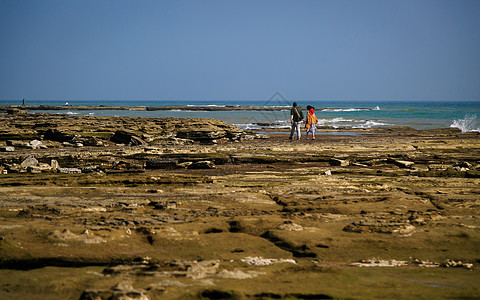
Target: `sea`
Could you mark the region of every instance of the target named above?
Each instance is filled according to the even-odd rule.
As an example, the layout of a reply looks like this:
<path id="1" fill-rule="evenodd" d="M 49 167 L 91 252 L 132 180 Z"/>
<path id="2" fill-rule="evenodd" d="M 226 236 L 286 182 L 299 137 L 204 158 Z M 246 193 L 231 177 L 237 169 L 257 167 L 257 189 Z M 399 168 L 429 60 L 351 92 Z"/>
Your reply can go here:
<path id="1" fill-rule="evenodd" d="M 29 111 L 31 113 L 45 113 L 93 116 L 118 116 L 163 118 L 167 117 L 184 118 L 211 118 L 221 120 L 244 129 L 281 128 L 288 128 L 290 124 L 290 109 L 293 102 L 282 97 L 263 100 L 69 100 L 25 100 L 25 105 L 39 105 L 72 106 L 70 110 L 49 110 Z M 429 129 L 454 127 L 460 129 L 464 132 L 480 132 L 480 122 L 477 117 L 480 116 L 480 101 L 387 101 L 383 100 L 359 101 L 295 100 L 299 107 L 314 106 L 320 126 L 329 126 L 335 128 L 357 128 L 396 127 L 409 127 L 417 129 Z M 268 107 L 279 107 L 277 111 L 257 110 L 239 110 L 203 111 L 191 110 L 196 106 L 224 107 L 245 106 Z M 158 110 L 148 111 L 126 110 L 97 110 L 97 106 L 149 107 L 179 106 L 179 110 Z M 0 105 L 21 105 L 23 100 L 0 100 Z M 75 110 L 74 106 L 91 106 L 92 110 Z"/>

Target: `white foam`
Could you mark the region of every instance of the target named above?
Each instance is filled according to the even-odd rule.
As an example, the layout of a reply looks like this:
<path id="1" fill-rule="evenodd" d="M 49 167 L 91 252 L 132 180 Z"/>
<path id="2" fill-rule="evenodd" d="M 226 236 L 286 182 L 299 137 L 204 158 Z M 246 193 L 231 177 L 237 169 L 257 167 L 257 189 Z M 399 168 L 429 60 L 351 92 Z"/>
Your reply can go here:
<path id="1" fill-rule="evenodd" d="M 391 124 L 385 123 L 368 120 L 363 124 L 358 125 L 352 127 L 354 128 L 359 128 L 363 129 L 370 128 L 377 126 L 388 126 L 393 124 Z"/>
<path id="2" fill-rule="evenodd" d="M 226 105 L 212 105 L 214 104 L 210 105 L 195 105 L 189 104 L 185 106 L 190 107 L 226 107 Z"/>
<path id="3" fill-rule="evenodd" d="M 480 125 L 476 115 L 467 115 L 462 119 L 454 120 L 452 124 L 449 126 L 452 128 L 459 128 L 462 132 L 466 133 L 467 132 L 480 132 Z"/>
<path id="4" fill-rule="evenodd" d="M 365 111 L 376 110 L 380 110 L 379 106 L 377 106 L 373 109 L 367 108 L 329 108 L 321 109 L 321 111 L 328 112 L 350 112 Z"/>

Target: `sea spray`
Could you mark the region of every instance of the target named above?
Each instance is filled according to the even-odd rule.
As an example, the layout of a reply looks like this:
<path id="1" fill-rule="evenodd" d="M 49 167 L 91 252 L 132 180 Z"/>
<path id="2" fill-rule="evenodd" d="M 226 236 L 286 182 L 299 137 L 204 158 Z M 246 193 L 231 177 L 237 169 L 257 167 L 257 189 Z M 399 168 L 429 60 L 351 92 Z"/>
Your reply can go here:
<path id="1" fill-rule="evenodd" d="M 480 124 L 478 120 L 476 115 L 467 115 L 462 119 L 454 120 L 452 124 L 449 126 L 452 128 L 459 128 L 463 133 L 470 132 L 480 132 Z"/>

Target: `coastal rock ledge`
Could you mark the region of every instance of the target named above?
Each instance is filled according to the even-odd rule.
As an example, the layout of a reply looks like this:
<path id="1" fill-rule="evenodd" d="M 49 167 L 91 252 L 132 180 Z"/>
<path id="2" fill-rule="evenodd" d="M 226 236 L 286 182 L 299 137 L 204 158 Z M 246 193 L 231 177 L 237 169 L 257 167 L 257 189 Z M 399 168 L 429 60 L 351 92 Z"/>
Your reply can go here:
<path id="1" fill-rule="evenodd" d="M 0 299 L 140 299 L 144 300 L 213 299 L 478 299 L 480 294 L 480 133 L 464 133 L 452 128 L 421 130 L 396 127 L 357 130 L 354 135 L 327 135 L 327 130 L 343 131 L 339 128 L 319 128 L 315 140 L 289 141 L 287 131 L 272 131 L 266 138 L 219 121 L 208 119 L 177 119 L 77 116 L 50 114 L 0 114 L 0 274 Z"/>
<path id="2" fill-rule="evenodd" d="M 142 145 L 161 145 L 168 141 L 185 142 L 215 143 L 222 140 L 239 141 L 249 135 L 237 127 L 218 120 L 210 119 L 170 118 L 143 118 L 121 117 L 73 116 L 54 114 L 16 114 L 0 114 L 0 140 L 15 140 L 30 141 L 34 139 L 55 141 L 75 145 L 80 144 L 94 146 L 102 146 L 110 141 L 115 143 L 135 146 Z"/>

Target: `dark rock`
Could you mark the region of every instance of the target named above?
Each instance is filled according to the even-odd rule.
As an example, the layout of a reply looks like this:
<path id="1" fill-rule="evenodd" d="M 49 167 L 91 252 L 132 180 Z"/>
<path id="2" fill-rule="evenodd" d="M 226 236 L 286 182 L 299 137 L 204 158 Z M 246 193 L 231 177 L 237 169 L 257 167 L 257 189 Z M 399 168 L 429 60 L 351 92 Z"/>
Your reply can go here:
<path id="1" fill-rule="evenodd" d="M 350 165 L 349 161 L 345 160 L 338 159 L 334 158 L 332 158 L 329 162 L 330 165 L 333 166 L 340 166 L 345 167 L 343 166 L 348 166 Z"/>
<path id="2" fill-rule="evenodd" d="M 72 141 L 75 137 L 74 135 L 61 132 L 59 130 L 55 129 L 48 129 L 48 130 L 41 132 L 43 131 L 39 131 L 39 133 L 43 134 L 44 138 L 44 139 L 53 141 L 64 142 L 72 142 Z"/>
<path id="3" fill-rule="evenodd" d="M 215 164 L 213 162 L 209 161 L 197 161 L 199 162 L 194 162 L 186 168 L 191 169 L 212 169 L 216 168 Z"/>
<path id="4" fill-rule="evenodd" d="M 468 178 L 480 178 L 480 170 L 470 170 L 465 172 L 465 177 Z"/>
<path id="5" fill-rule="evenodd" d="M 176 209 L 177 207 L 177 202 L 175 201 L 152 201 L 148 203 L 148 206 L 152 206 L 156 209 L 161 210 L 172 209 Z"/>
<path id="6" fill-rule="evenodd" d="M 77 144 L 81 143 L 82 144 L 85 146 L 103 146 L 104 144 L 102 141 L 94 137 L 76 137 L 73 139 L 73 143 L 74 142 Z"/>
<path id="7" fill-rule="evenodd" d="M 12 108 L 7 110 L 7 114 L 14 115 L 25 115 L 29 113 L 27 111 L 15 108 Z"/>
<path id="8" fill-rule="evenodd" d="M 6 143 L 8 146 L 19 147 L 27 147 L 28 143 L 27 143 L 23 141 L 11 140 L 7 140 Z"/>
<path id="9" fill-rule="evenodd" d="M 168 159 L 149 159 L 151 160 L 147 160 L 145 166 L 146 169 L 173 169 L 177 167 L 177 162 L 176 160 Z"/>
<path id="10" fill-rule="evenodd" d="M 195 140 L 197 141 L 208 140 L 212 140 L 226 137 L 227 136 L 227 132 L 222 130 L 215 130 L 215 128 L 206 128 L 202 130 L 195 130 L 181 131 L 176 134 L 178 138 Z"/>
<path id="11" fill-rule="evenodd" d="M 13 152 L 15 151 L 15 147 L 11 146 L 3 146 L 5 147 L 0 147 L 0 151 L 3 152 Z"/>
<path id="12" fill-rule="evenodd" d="M 111 141 L 117 143 L 122 144 L 135 146 L 146 145 L 147 143 L 137 136 L 136 136 L 132 133 L 131 133 L 124 131 L 116 131 L 114 135 L 110 138 Z"/>

